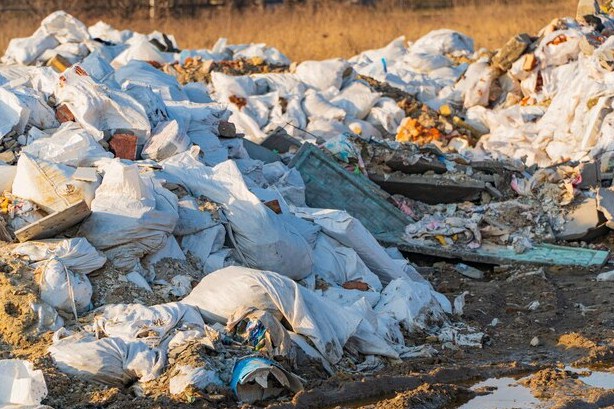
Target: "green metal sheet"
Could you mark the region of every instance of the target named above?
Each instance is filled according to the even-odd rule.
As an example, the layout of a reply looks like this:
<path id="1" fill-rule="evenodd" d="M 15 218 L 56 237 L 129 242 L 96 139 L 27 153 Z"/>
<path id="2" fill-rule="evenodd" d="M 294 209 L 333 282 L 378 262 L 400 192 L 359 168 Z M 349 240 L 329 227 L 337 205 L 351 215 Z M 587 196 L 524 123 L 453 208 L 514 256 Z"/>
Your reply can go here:
<path id="1" fill-rule="evenodd" d="M 361 221 L 366 228 L 374 235 L 383 234 L 390 234 L 401 235 L 407 225 L 414 222 L 389 202 L 390 195 L 385 192 L 377 185 L 361 174 L 353 174 L 344 169 L 331 158 L 315 146 L 305 142 L 294 157 L 289 166 L 297 169 L 301 174 L 306 185 L 306 201 L 308 206 L 316 208 L 331 208 L 344 210 Z"/>

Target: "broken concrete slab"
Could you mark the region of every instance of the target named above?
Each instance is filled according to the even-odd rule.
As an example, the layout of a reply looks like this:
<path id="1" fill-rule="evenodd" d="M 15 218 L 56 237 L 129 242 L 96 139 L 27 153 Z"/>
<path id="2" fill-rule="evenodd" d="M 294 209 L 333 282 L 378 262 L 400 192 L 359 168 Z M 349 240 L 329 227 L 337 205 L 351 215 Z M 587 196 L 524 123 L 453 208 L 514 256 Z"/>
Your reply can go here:
<path id="1" fill-rule="evenodd" d="M 597 209 L 604 215 L 607 220 L 606 224 L 610 229 L 614 229 L 614 190 L 611 186 L 611 188 L 602 188 L 598 189 L 596 197 L 596 201 Z"/>
<path id="2" fill-rule="evenodd" d="M 406 197 L 429 204 L 454 203 L 477 200 L 481 198 L 481 194 L 486 188 L 486 184 L 482 181 L 470 179 L 464 180 L 457 180 L 435 176 L 419 175 L 408 175 L 397 172 L 389 175 L 369 174 L 369 178 L 387 192 L 391 194 L 400 194 Z"/>
<path id="3" fill-rule="evenodd" d="M 20 242 L 24 242 L 29 240 L 51 238 L 82 221 L 92 213 L 86 202 L 82 200 L 61 211 L 53 213 L 27 226 L 15 231 L 15 235 Z"/>
<path id="4" fill-rule="evenodd" d="M 563 231 L 556 233 L 554 237 L 558 240 L 570 241 L 577 240 L 591 240 L 601 235 L 605 234 L 609 231 L 606 225 L 606 218 L 600 214 L 597 208 L 597 200 L 593 198 L 586 198 L 573 208 L 567 216 L 567 220 L 563 227 Z"/>
<path id="5" fill-rule="evenodd" d="M 521 254 L 515 252 L 513 248 L 485 243 L 479 248 L 475 249 L 462 248 L 455 246 L 444 247 L 436 244 L 412 243 L 391 235 L 380 235 L 375 237 L 385 244 L 395 244 L 402 252 L 419 254 L 451 259 L 459 259 L 465 261 L 497 265 L 520 264 L 560 266 L 599 267 L 604 266 L 609 257 L 609 251 L 567 247 L 548 244 L 539 244 Z"/>
<path id="6" fill-rule="evenodd" d="M 588 162 L 584 162 L 579 165 L 580 169 L 581 175 L 582 180 L 578 186 L 578 188 L 583 189 L 587 189 L 593 187 L 597 187 L 601 185 L 601 165 L 599 160 Z"/>

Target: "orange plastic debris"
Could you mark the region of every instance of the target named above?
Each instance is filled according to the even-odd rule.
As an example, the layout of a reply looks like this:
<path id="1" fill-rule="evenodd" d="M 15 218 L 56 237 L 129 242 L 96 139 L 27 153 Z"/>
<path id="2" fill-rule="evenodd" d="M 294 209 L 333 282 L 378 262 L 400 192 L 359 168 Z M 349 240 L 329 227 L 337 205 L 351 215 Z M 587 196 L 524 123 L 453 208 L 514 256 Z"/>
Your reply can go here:
<path id="1" fill-rule="evenodd" d="M 427 144 L 435 140 L 438 140 L 442 138 L 441 132 L 436 128 L 423 126 L 418 120 L 411 118 L 405 118 L 401 124 L 401 125 L 396 136 L 396 141 L 404 143 L 410 142 L 420 144 Z"/>

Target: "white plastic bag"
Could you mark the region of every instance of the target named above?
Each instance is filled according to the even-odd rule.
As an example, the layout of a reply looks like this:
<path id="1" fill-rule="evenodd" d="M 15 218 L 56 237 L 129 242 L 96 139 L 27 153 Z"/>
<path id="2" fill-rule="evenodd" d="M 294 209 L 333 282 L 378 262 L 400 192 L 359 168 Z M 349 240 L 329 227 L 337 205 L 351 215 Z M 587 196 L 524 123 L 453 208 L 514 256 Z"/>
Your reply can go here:
<path id="1" fill-rule="evenodd" d="M 74 66 L 64 72 L 63 77 L 56 88 L 55 92 L 58 102 L 67 106 L 75 117 L 77 122 L 97 140 L 103 139 L 104 131 L 112 132 L 116 130 L 129 130 L 137 136 L 139 144 L 143 145 L 150 136 L 151 126 L 144 107 L 126 93 L 114 90 L 96 82 L 93 78 L 87 75 L 82 75 L 82 69 L 78 66 Z"/>
<path id="2" fill-rule="evenodd" d="M 10 408 L 15 407 L 19 408 L 23 405 L 39 405 L 41 401 L 46 397 L 48 392 L 43 373 L 41 370 L 34 370 L 33 365 L 28 361 L 13 359 L 0 360 L 0 407 L 5 407 L 5 405 Z"/>
<path id="3" fill-rule="evenodd" d="M 59 259 L 67 268 L 76 273 L 88 274 L 102 267 L 107 260 L 105 256 L 99 252 L 84 238 L 72 238 L 74 239 L 33 241 L 20 244 L 12 251 L 15 255 L 27 256 L 31 262 L 37 262 L 54 258 Z"/>
<path id="4" fill-rule="evenodd" d="M 105 158 L 112 158 L 113 154 L 104 150 L 104 149 L 89 133 L 74 122 L 66 122 L 61 125 L 54 134 L 46 138 L 40 138 L 24 147 L 22 151 L 34 157 L 37 157 L 51 162 L 58 163 L 74 167 L 82 166 L 86 167 L 91 166 L 95 166 L 96 162 Z"/>
<path id="5" fill-rule="evenodd" d="M 117 268 L 128 271 L 134 268 L 142 256 L 160 249 L 166 242 L 166 236 L 174 230 L 178 217 L 176 196 L 161 186 L 160 182 L 148 176 L 140 176 L 137 165 L 124 165 L 118 161 L 112 161 L 105 168 L 105 175 L 91 206 L 92 214 L 80 227 L 80 234 L 84 236 L 98 249 L 105 250 L 109 259 Z"/>
<path id="6" fill-rule="evenodd" d="M 320 90 L 325 90 L 331 87 L 338 89 L 340 89 L 343 81 L 343 74 L 349 67 L 349 63 L 341 59 L 328 59 L 330 60 L 318 61 L 305 61 L 299 64 L 296 69 L 296 74 L 301 81 L 313 88 Z"/>
<path id="7" fill-rule="evenodd" d="M 76 274 L 71 271 L 59 260 L 54 258 L 45 262 L 41 270 L 38 282 L 40 289 L 40 298 L 46 303 L 53 307 L 66 312 L 72 312 L 75 308 L 77 313 L 87 311 L 90 305 L 93 292 L 91 284 L 86 275 L 82 274 Z"/>
<path id="8" fill-rule="evenodd" d="M 224 324 L 235 311 L 242 307 L 253 307 L 260 310 L 268 311 L 276 315 L 278 319 L 285 318 L 292 327 L 293 331 L 310 338 L 318 350 L 332 363 L 338 362 L 343 354 L 343 347 L 349 338 L 355 331 L 362 318 L 348 310 L 339 308 L 289 279 L 278 274 L 241 267 L 228 267 L 210 274 L 203 279 L 182 302 L 197 307 L 207 322 L 219 322 Z"/>
<path id="9" fill-rule="evenodd" d="M 154 380 L 161 372 L 166 362 L 165 354 L 160 349 L 150 349 L 144 342 L 126 342 L 119 338 L 108 338 L 96 339 L 94 335 L 87 333 L 79 333 L 59 339 L 57 332 L 53 343 L 48 349 L 57 367 L 63 372 L 81 379 L 89 380 L 112 386 L 120 387 L 129 385 L 139 380 L 144 381 Z"/>
<path id="10" fill-rule="evenodd" d="M 232 228 L 238 249 L 249 266 L 276 271 L 294 279 L 302 279 L 311 273 L 312 259 L 310 246 L 294 228 L 276 217 L 274 213 L 259 201 L 248 189 L 239 170 L 234 162 L 227 161 L 213 168 L 206 167 L 191 155 L 198 153 L 189 151 L 171 158 L 163 163 L 164 170 L 182 180 L 193 194 L 202 195 L 222 205 Z"/>

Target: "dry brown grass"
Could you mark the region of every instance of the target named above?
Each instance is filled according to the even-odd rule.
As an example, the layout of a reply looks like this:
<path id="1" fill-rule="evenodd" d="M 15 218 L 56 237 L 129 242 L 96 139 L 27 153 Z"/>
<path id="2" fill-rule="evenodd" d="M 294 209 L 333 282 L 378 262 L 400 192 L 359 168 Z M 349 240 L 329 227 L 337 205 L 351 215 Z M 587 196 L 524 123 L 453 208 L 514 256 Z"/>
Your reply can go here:
<path id="1" fill-rule="evenodd" d="M 381 47 L 400 35 L 405 35 L 409 39 L 415 39 L 434 29 L 448 28 L 460 31 L 473 37 L 478 47 L 498 48 L 513 35 L 520 32 L 534 33 L 554 18 L 574 15 L 577 2 L 573 0 L 535 1 L 519 1 L 512 4 L 499 4 L 495 1 L 488 2 L 482 6 L 463 6 L 447 9 L 425 10 L 383 10 L 341 6 L 316 9 L 307 7 L 266 10 L 250 10 L 243 12 L 223 10 L 205 11 L 195 18 L 170 19 L 153 22 L 146 20 L 130 20 L 114 18 L 77 16 L 90 24 L 102 19 L 118 28 L 128 28 L 145 33 L 157 29 L 175 35 L 182 48 L 198 48 L 209 47 L 221 36 L 228 37 L 232 43 L 263 42 L 278 48 L 293 60 L 318 59 L 334 57 L 349 57 L 367 49 Z M 9 18 L 0 15 L 0 47 L 4 50 L 10 38 L 30 35 L 40 22 L 32 18 Z"/>

